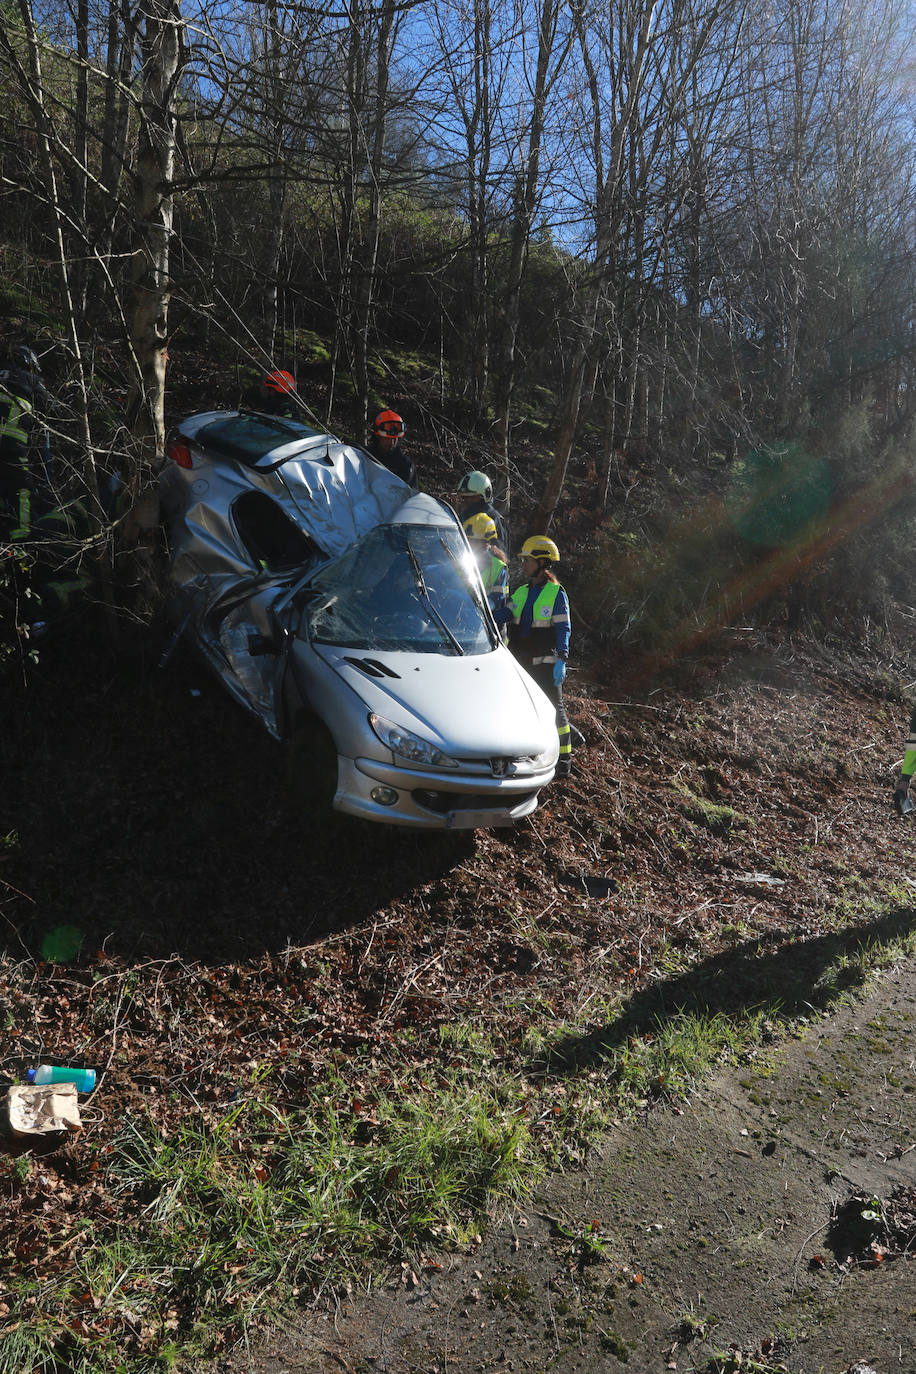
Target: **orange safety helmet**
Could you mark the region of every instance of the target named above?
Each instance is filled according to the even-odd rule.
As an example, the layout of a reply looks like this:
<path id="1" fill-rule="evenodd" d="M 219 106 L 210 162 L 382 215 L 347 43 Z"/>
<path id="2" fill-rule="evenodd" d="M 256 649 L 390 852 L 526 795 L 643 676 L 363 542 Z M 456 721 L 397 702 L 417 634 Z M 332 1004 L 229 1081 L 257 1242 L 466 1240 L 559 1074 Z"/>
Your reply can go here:
<path id="1" fill-rule="evenodd" d="M 282 395 L 287 395 L 296 392 L 295 378 L 289 371 L 277 369 L 267 373 L 263 380 L 263 386 Z"/>
<path id="2" fill-rule="evenodd" d="M 392 410 L 386 409 L 379 413 L 373 422 L 373 430 L 375 434 L 399 437 L 405 433 L 406 427 L 401 416 Z"/>

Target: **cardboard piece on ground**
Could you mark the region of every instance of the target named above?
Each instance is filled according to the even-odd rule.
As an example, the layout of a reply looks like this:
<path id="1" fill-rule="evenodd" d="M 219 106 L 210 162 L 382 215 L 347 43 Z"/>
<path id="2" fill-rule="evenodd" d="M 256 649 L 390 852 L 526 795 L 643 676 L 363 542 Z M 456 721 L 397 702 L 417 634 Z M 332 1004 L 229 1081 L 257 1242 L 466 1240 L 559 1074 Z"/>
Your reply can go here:
<path id="1" fill-rule="evenodd" d="M 74 1083 L 60 1083 L 51 1085 L 14 1085 L 9 1088 L 3 1104 L 11 1133 L 18 1137 L 44 1134 L 61 1131 L 79 1131 L 82 1127 L 77 1098 L 77 1089 Z"/>

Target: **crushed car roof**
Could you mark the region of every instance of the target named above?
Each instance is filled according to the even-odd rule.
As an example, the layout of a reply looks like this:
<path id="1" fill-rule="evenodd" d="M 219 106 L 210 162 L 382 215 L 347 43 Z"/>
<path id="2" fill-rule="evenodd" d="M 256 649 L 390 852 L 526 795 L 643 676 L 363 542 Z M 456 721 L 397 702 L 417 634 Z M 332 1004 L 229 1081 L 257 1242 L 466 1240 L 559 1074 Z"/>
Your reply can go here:
<path id="1" fill-rule="evenodd" d="M 328 557 L 336 557 L 376 525 L 390 521 L 414 495 L 412 489 L 364 451 L 299 422 L 255 413 L 221 411 L 192 416 L 179 427 L 182 435 L 215 457 L 234 460 L 250 471 L 253 485 L 266 491 L 290 512 Z M 439 507 L 432 497 L 416 504 Z M 419 508 L 414 518 L 424 519 Z M 424 514 L 428 520 L 432 513 L 428 508 Z"/>

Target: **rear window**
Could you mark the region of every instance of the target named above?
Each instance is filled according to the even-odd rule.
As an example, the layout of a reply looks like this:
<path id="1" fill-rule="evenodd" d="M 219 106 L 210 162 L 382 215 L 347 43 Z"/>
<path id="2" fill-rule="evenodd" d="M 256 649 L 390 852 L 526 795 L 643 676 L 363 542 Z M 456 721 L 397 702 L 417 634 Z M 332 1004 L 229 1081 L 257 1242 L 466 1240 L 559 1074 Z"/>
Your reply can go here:
<path id="1" fill-rule="evenodd" d="M 324 432 L 315 430 L 296 420 L 253 414 L 249 415 L 232 415 L 203 426 L 197 433 L 194 442 L 219 455 L 241 462 L 253 468 L 261 458 L 283 445 L 320 436 Z"/>

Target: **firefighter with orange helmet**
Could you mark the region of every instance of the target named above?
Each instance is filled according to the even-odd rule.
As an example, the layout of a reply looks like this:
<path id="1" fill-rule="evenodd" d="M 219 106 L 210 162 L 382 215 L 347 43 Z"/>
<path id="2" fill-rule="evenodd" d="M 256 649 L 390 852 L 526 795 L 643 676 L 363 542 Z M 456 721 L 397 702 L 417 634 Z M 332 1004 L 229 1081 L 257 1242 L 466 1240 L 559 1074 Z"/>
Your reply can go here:
<path id="1" fill-rule="evenodd" d="M 392 472 L 408 485 L 416 489 L 418 485 L 416 468 L 412 460 L 401 444 L 401 439 L 406 431 L 406 427 L 402 418 L 398 413 L 390 409 L 385 409 L 377 414 L 373 422 L 371 435 L 366 449 L 372 457 Z"/>
<path id="2" fill-rule="evenodd" d="M 299 418 L 301 413 L 296 401 L 297 388 L 294 374 L 288 370 L 276 368 L 266 373 L 261 380 L 259 388 L 258 409 L 265 413 L 283 418 Z"/>

